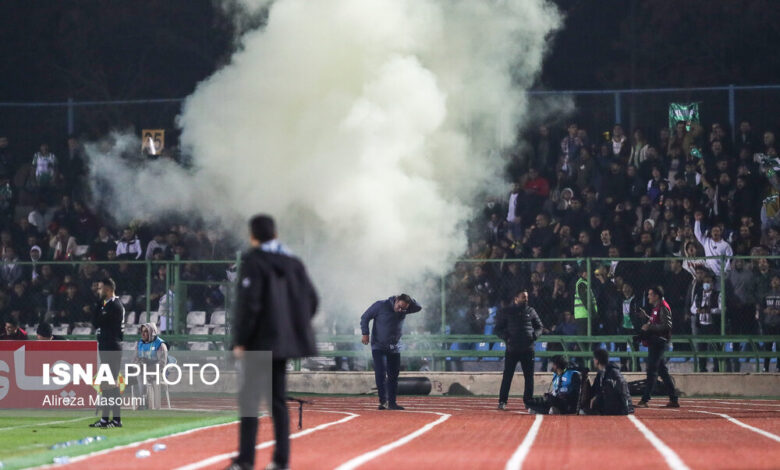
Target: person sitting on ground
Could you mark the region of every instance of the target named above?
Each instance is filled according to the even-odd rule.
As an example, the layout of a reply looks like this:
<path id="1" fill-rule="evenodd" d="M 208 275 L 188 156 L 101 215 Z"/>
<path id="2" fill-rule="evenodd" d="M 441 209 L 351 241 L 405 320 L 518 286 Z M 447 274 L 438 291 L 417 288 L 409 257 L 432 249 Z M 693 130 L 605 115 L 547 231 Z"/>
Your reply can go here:
<path id="1" fill-rule="evenodd" d="M 625 415 L 635 412 L 631 399 L 627 383 L 620 371 L 620 367 L 615 363 L 609 361 L 609 352 L 603 349 L 598 349 L 593 352 L 595 366 L 598 372 L 591 388 L 591 397 L 587 414 L 616 415 Z"/>
<path id="2" fill-rule="evenodd" d="M 581 373 L 575 364 L 570 364 L 564 356 L 557 355 L 552 358 L 552 368 L 554 375 L 549 392 L 542 397 L 538 397 L 527 401 L 526 406 L 530 414 L 577 414 L 578 412 L 582 382 Z"/>

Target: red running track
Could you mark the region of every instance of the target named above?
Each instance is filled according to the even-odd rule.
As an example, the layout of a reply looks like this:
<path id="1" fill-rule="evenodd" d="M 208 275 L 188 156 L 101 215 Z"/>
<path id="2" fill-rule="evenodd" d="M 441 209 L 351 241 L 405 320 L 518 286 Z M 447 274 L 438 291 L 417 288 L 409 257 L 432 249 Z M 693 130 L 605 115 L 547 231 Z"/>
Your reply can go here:
<path id="1" fill-rule="evenodd" d="M 712 400 L 683 399 L 681 409 L 665 409 L 653 401 L 653 408 L 637 410 L 634 421 L 626 417 L 574 416 L 533 416 L 524 413 L 517 401 L 510 403 L 510 411 L 497 411 L 495 398 L 409 397 L 403 402 L 408 411 L 377 411 L 375 398 L 322 397 L 311 399 L 314 403 L 305 407 L 303 432 L 291 441 L 291 467 L 297 469 L 380 469 L 391 468 L 420 469 L 496 469 L 513 468 L 536 469 L 598 468 L 687 469 L 780 469 L 780 401 Z M 86 457 L 63 468 L 154 469 L 158 468 L 217 469 L 226 467 L 238 441 L 236 423 L 165 438 L 135 446 Z M 272 456 L 270 420 L 263 418 L 258 438 L 256 468 L 263 468 Z M 137 449 L 150 449 L 155 442 L 165 443 L 168 448 L 142 460 L 135 457 Z M 207 405 L 213 409 L 230 408 L 233 404 L 225 400 L 215 400 Z M 297 408 L 291 409 L 291 424 L 297 424 Z M 191 409 L 196 403 L 180 401 L 177 406 Z"/>

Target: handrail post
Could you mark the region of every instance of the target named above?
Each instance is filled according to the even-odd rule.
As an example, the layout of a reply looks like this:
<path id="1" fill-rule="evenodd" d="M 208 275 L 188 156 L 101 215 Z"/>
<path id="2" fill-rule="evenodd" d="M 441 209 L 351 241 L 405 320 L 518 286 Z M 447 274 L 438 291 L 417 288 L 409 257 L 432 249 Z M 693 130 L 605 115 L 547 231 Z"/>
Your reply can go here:
<path id="1" fill-rule="evenodd" d="M 445 335 L 446 331 L 446 281 L 445 276 L 443 273 L 441 276 L 441 296 L 440 294 L 441 302 L 441 318 L 440 333 Z"/>
<path id="2" fill-rule="evenodd" d="M 176 330 L 179 332 L 185 332 L 186 320 L 183 315 L 181 306 L 185 304 L 185 299 L 182 298 L 182 285 L 180 277 L 180 270 L 181 266 L 180 261 L 180 257 L 177 253 L 174 258 L 173 277 L 173 299 L 170 298 L 170 289 L 166 294 L 168 297 L 169 312 L 171 310 L 170 306 L 172 301 L 174 321 L 177 326 Z"/>
<path id="3" fill-rule="evenodd" d="M 587 311 L 588 315 L 587 320 L 587 335 L 589 338 L 592 334 L 592 283 L 593 281 L 591 273 L 591 259 L 589 256 L 586 260 L 586 267 L 588 276 L 587 291 Z"/>
<path id="4" fill-rule="evenodd" d="M 146 259 L 146 289 L 145 304 L 146 317 L 147 315 L 146 321 L 148 321 L 151 315 L 150 311 L 151 307 L 151 298 L 150 300 L 151 292 L 152 270 L 152 266 L 151 259 Z M 166 328 L 170 327 L 166 322 Z"/>
<path id="5" fill-rule="evenodd" d="M 719 306 L 721 309 L 721 336 L 726 336 L 727 311 L 725 296 L 725 286 L 726 288 L 725 273 L 726 259 L 725 255 L 721 255 L 720 272 L 720 283 Z M 717 359 L 719 362 L 720 370 L 725 372 L 725 367 L 726 359 Z M 721 353 L 726 351 L 726 342 L 721 343 Z"/>

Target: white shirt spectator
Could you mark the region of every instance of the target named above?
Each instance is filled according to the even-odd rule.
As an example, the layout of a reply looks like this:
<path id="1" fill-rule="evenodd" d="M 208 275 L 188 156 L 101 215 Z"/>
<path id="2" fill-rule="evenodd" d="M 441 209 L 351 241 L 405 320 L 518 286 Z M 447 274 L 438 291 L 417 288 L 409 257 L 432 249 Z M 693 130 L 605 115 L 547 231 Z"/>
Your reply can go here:
<path id="1" fill-rule="evenodd" d="M 733 251 L 729 243 L 722 239 L 716 242 L 709 236 L 707 236 L 702 233 L 700 220 L 696 220 L 694 226 L 694 233 L 698 241 L 704 248 L 705 256 L 725 256 L 729 258 L 733 256 Z M 706 259 L 707 267 L 712 271 L 715 276 L 720 276 L 721 271 L 721 259 Z M 730 267 L 730 259 L 727 259 L 724 271 L 727 271 Z"/>
<path id="2" fill-rule="evenodd" d="M 136 237 L 131 240 L 127 241 L 121 238 L 117 243 L 116 253 L 117 257 L 128 254 L 133 255 L 135 259 L 140 259 L 143 253 L 140 240 Z"/>
<path id="3" fill-rule="evenodd" d="M 145 257 L 146 260 L 150 260 L 153 258 L 153 254 L 156 249 L 159 248 L 164 252 L 168 245 L 165 243 L 158 243 L 156 240 L 152 239 L 147 246 Z"/>

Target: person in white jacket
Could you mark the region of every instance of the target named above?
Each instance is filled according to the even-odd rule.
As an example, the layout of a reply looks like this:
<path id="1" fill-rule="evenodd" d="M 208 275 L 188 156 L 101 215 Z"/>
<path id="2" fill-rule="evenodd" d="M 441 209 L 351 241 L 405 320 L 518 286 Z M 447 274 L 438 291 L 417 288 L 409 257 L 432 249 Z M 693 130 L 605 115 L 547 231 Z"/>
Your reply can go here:
<path id="1" fill-rule="evenodd" d="M 722 228 L 717 225 L 711 228 L 708 236 L 702 232 L 701 223 L 703 216 L 702 212 L 696 212 L 695 217 L 694 232 L 695 236 L 704 249 L 705 256 L 725 256 L 729 258 L 733 256 L 733 250 L 729 243 L 722 238 Z M 717 283 L 721 274 L 721 259 L 712 258 L 706 260 L 707 266 L 714 274 L 716 278 L 715 282 Z M 723 272 L 728 271 L 730 267 L 730 259 L 726 259 Z"/>

